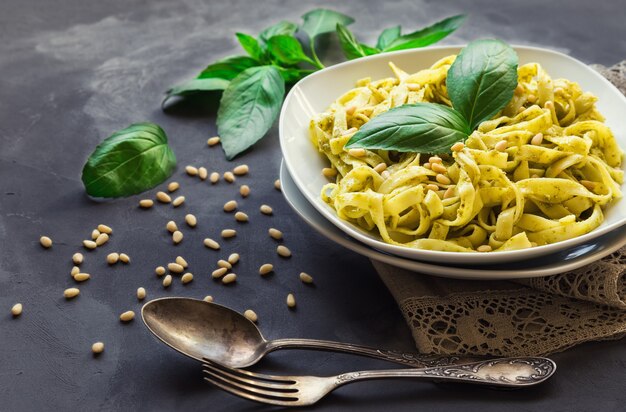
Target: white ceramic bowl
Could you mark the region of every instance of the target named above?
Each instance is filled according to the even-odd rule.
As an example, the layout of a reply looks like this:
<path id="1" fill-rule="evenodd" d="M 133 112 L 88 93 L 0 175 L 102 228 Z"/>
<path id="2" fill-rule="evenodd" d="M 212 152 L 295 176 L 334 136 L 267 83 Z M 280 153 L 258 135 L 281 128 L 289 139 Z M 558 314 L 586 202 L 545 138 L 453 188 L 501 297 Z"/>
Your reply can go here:
<path id="1" fill-rule="evenodd" d="M 392 76 L 387 62 L 392 61 L 407 72 L 415 72 L 428 67 L 445 56 L 458 53 L 462 46 L 442 46 L 423 49 L 409 50 L 370 56 L 336 65 L 317 72 L 300 81 L 291 89 L 284 102 L 279 121 L 279 129 L 281 149 L 288 171 L 304 196 L 323 216 L 348 235 L 376 249 L 410 259 L 444 263 L 478 263 L 484 265 L 523 260 L 554 253 L 588 241 L 626 224 L 626 201 L 617 201 L 605 211 L 605 220 L 600 227 L 583 236 L 548 245 L 527 249 L 494 253 L 465 253 L 422 250 L 387 244 L 377 234 L 371 233 L 338 218 L 335 211 L 323 202 L 320 197 L 321 187 L 328 182 L 321 174 L 321 169 L 328 166 L 328 161 L 317 152 L 308 137 L 308 125 L 312 116 L 325 110 L 339 96 L 354 86 L 357 79 L 370 76 L 374 79 Z M 578 82 L 583 90 L 591 92 L 599 98 L 597 107 L 606 118 L 606 123 L 612 130 L 621 147 L 626 149 L 626 98 L 611 83 L 585 64 L 566 55 L 549 50 L 531 47 L 515 46 L 521 64 L 539 62 L 554 79 L 562 77 Z"/>

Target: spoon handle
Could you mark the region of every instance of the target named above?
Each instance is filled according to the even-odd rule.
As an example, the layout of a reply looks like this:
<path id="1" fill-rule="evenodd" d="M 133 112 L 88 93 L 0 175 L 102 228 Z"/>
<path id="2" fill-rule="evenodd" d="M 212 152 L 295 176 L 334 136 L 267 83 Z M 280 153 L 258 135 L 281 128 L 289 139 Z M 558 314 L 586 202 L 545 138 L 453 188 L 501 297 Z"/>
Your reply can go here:
<path id="1" fill-rule="evenodd" d="M 383 350 L 361 345 L 321 340 L 305 339 L 276 339 L 278 340 L 268 341 L 266 347 L 266 351 L 269 352 L 280 349 L 308 349 L 341 352 L 365 356 L 378 359 L 419 368 L 435 367 L 467 363 L 476 361 L 479 358 L 474 358 L 452 355 L 443 356 L 435 355 L 425 355 L 413 353 L 406 353 L 390 350 Z"/>

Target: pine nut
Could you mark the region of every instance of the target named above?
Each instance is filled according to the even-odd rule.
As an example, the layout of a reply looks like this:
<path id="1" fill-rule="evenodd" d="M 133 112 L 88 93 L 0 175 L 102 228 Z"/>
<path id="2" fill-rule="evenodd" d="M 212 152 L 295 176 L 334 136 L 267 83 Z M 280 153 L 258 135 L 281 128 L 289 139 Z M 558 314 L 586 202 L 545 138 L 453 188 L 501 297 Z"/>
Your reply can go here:
<path id="1" fill-rule="evenodd" d="M 175 262 L 184 268 L 187 268 L 188 266 L 188 264 L 186 260 L 181 256 L 177 256 L 175 260 Z"/>
<path id="2" fill-rule="evenodd" d="M 222 283 L 225 284 L 229 284 L 235 282 L 237 278 L 237 275 L 233 273 L 229 273 L 222 278 Z"/>
<path id="3" fill-rule="evenodd" d="M 149 199 L 143 199 L 139 201 L 139 205 L 141 208 L 148 209 L 152 207 L 154 203 L 153 200 Z"/>
<path id="4" fill-rule="evenodd" d="M 91 234 L 91 238 L 92 240 L 96 240 L 101 233 L 101 232 L 96 229 L 94 229 Z"/>
<path id="5" fill-rule="evenodd" d="M 501 152 L 505 151 L 508 146 L 508 141 L 504 140 L 502 140 L 500 141 L 494 145 L 494 149 Z"/>
<path id="6" fill-rule="evenodd" d="M 130 262 L 130 258 L 127 254 L 123 253 L 120 253 L 119 258 L 120 261 L 125 264 L 129 264 Z"/>
<path id="7" fill-rule="evenodd" d="M 517 110 L 517 114 L 519 114 L 525 111 L 527 109 L 523 106 L 520 106 Z"/>
<path id="8" fill-rule="evenodd" d="M 535 179 L 541 177 L 537 174 L 533 174 L 529 177 Z"/>
<path id="9" fill-rule="evenodd" d="M 40 239 L 40 243 L 42 247 L 46 248 L 50 248 L 52 245 L 52 241 L 49 237 L 45 236 L 41 236 Z"/>
<path id="10" fill-rule="evenodd" d="M 465 146 L 463 142 L 458 142 L 454 144 L 453 144 L 451 148 L 452 151 L 457 152 L 461 151 L 463 150 Z"/>
<path id="11" fill-rule="evenodd" d="M 345 110 L 346 115 L 349 116 L 353 116 L 357 108 L 357 107 L 353 105 L 349 107 Z"/>
<path id="12" fill-rule="evenodd" d="M 205 181 L 208 177 L 208 170 L 204 167 L 200 167 L 198 170 L 198 176 L 201 180 Z"/>
<path id="13" fill-rule="evenodd" d="M 488 252 L 492 251 L 492 247 L 488 245 L 480 245 L 476 250 L 479 252 Z"/>
<path id="14" fill-rule="evenodd" d="M 437 173 L 441 173 L 443 174 L 447 172 L 447 171 L 446 167 L 441 164 L 437 163 L 431 163 L 431 170 Z"/>
<path id="15" fill-rule="evenodd" d="M 196 167 L 189 165 L 185 167 L 185 169 L 186 173 L 190 176 L 194 176 L 198 175 L 198 170 Z"/>
<path id="16" fill-rule="evenodd" d="M 324 176 L 327 178 L 332 178 L 336 177 L 337 173 L 336 169 L 332 168 L 323 168 L 322 171 L 323 176 Z"/>
<path id="17" fill-rule="evenodd" d="M 232 264 L 225 260 L 221 259 L 217 262 L 217 266 L 222 268 L 231 269 L 232 269 Z"/>
<path id="18" fill-rule="evenodd" d="M 180 184 L 178 182 L 174 181 L 168 184 L 167 189 L 170 193 L 174 192 L 180 188 Z"/>
<path id="19" fill-rule="evenodd" d="M 233 183 L 235 180 L 234 174 L 232 172 L 228 171 L 226 172 L 225 172 L 223 176 L 225 181 L 226 181 L 229 183 Z"/>
<path id="20" fill-rule="evenodd" d="M 96 355 L 101 354 L 104 350 L 104 343 L 102 342 L 97 342 L 92 345 L 92 353 Z"/>
<path id="21" fill-rule="evenodd" d="M 535 95 L 533 94 L 529 94 L 527 97 L 527 101 L 532 104 L 534 104 L 535 103 L 537 99 Z"/>
<path id="22" fill-rule="evenodd" d="M 290 308 L 294 308 L 296 305 L 296 303 L 294 295 L 291 293 L 290 292 L 287 296 L 286 302 L 288 307 Z"/>
<path id="23" fill-rule="evenodd" d="M 259 268 L 259 274 L 263 276 L 264 275 L 268 274 L 273 271 L 273 265 L 268 263 L 264 264 Z"/>
<path id="24" fill-rule="evenodd" d="M 455 187 L 448 187 L 446 191 L 444 192 L 443 197 L 445 199 L 453 197 L 455 193 L 454 188 Z"/>
<path id="25" fill-rule="evenodd" d="M 274 187 L 275 189 L 280 191 L 282 189 L 280 179 L 278 179 L 274 181 Z"/>
<path id="26" fill-rule="evenodd" d="M 270 228 L 268 231 L 270 237 L 271 237 L 276 240 L 281 240 L 283 237 L 283 235 L 281 231 L 277 229 L 273 228 Z"/>
<path id="27" fill-rule="evenodd" d="M 228 262 L 232 265 L 236 264 L 239 260 L 240 259 L 240 255 L 237 253 L 232 253 L 228 258 Z"/>
<path id="28" fill-rule="evenodd" d="M 167 193 L 160 191 L 158 193 L 157 191 L 156 198 L 157 200 L 162 203 L 169 203 L 171 202 L 171 198 Z"/>
<path id="29" fill-rule="evenodd" d="M 222 267 L 217 269 L 212 272 L 212 277 L 215 278 L 219 278 L 223 276 L 227 273 L 228 269 L 224 267 Z"/>
<path id="30" fill-rule="evenodd" d="M 134 311 L 130 310 L 125 312 L 120 315 L 120 321 L 125 322 L 129 322 L 133 320 L 135 316 L 135 315 Z"/>
<path id="31" fill-rule="evenodd" d="M 246 197 L 250 194 L 250 190 L 249 186 L 245 185 L 242 185 L 240 188 L 240 195 L 245 198 Z"/>
<path id="32" fill-rule="evenodd" d="M 374 167 L 374 170 L 379 174 L 386 170 L 387 166 L 387 164 L 383 162 L 380 163 Z"/>
<path id="33" fill-rule="evenodd" d="M 109 226 L 103 224 L 99 224 L 97 227 L 97 228 L 101 233 L 105 233 L 106 234 L 111 235 L 113 231 Z"/>
<path id="34" fill-rule="evenodd" d="M 72 260 L 75 265 L 79 265 L 83 263 L 84 258 L 83 254 L 77 252 L 72 256 Z"/>
<path id="35" fill-rule="evenodd" d="M 384 171 L 380 173 L 381 177 L 386 180 L 387 179 L 389 178 L 391 174 L 390 173 L 388 170 L 384 170 Z"/>
<path id="36" fill-rule="evenodd" d="M 157 266 L 159 267 L 155 268 L 155 272 L 157 276 L 162 276 L 166 273 L 166 269 L 162 266 Z"/>
<path id="37" fill-rule="evenodd" d="M 514 91 L 515 94 L 520 95 L 523 93 L 524 89 L 522 85 L 518 83 Z"/>
<path id="38" fill-rule="evenodd" d="M 84 247 L 88 249 L 95 249 L 97 246 L 96 242 L 89 240 L 84 240 L 83 243 Z"/>
<path id="39" fill-rule="evenodd" d="M 208 296 L 205 296 L 203 300 L 206 302 L 210 302 L 209 303 L 213 302 L 214 299 L 213 298 L 211 295 L 206 295 Z"/>
<path id="40" fill-rule="evenodd" d="M 237 207 L 238 206 L 236 201 L 234 200 L 230 200 L 224 204 L 223 209 L 226 212 L 230 212 L 234 211 Z"/>
<path id="41" fill-rule="evenodd" d="M 15 317 L 20 316 L 23 310 L 23 305 L 20 303 L 18 303 L 14 305 L 13 306 L 11 309 L 11 314 Z"/>
<path id="42" fill-rule="evenodd" d="M 244 316 L 249 320 L 252 322 L 257 322 L 258 318 L 257 314 L 252 310 L 250 309 L 248 309 L 244 311 Z"/>
<path id="43" fill-rule="evenodd" d="M 236 236 L 236 230 L 232 229 L 225 229 L 221 231 L 221 236 L 224 238 L 231 238 Z"/>
<path id="44" fill-rule="evenodd" d="M 179 244 L 183 239 L 183 233 L 180 231 L 175 231 L 172 235 L 172 240 L 174 244 Z"/>
<path id="45" fill-rule="evenodd" d="M 70 273 L 73 278 L 76 274 L 80 273 L 80 268 L 78 266 L 74 266 L 71 271 Z"/>
<path id="46" fill-rule="evenodd" d="M 427 190 L 436 191 L 437 191 L 441 188 L 435 184 L 427 184 L 426 187 Z"/>
<path id="47" fill-rule="evenodd" d="M 108 242 L 109 238 L 109 235 L 105 233 L 101 233 L 95 241 L 96 245 L 99 246 L 103 245 Z"/>
<path id="48" fill-rule="evenodd" d="M 80 294 L 80 290 L 77 288 L 69 288 L 64 291 L 64 297 L 67 299 L 71 299 L 79 295 Z"/>
<path id="49" fill-rule="evenodd" d="M 219 136 L 216 136 L 209 138 L 207 141 L 208 146 L 213 146 L 217 145 L 220 141 L 220 137 Z"/>
<path id="50" fill-rule="evenodd" d="M 350 149 L 348 150 L 348 154 L 354 157 L 360 158 L 366 156 L 366 150 L 362 148 L 353 148 L 355 149 Z"/>
<path id="51" fill-rule="evenodd" d="M 235 213 L 235 217 L 236 221 L 241 222 L 248 222 L 249 218 L 247 214 L 243 212 L 239 211 Z"/>
<path id="52" fill-rule="evenodd" d="M 217 183 L 220 177 L 219 173 L 215 172 L 212 172 L 209 177 L 210 182 L 213 184 Z"/>
<path id="53" fill-rule="evenodd" d="M 145 299 L 146 295 L 146 291 L 145 288 L 141 287 L 140 286 L 137 290 L 136 295 L 138 300 L 142 300 Z"/>
<path id="54" fill-rule="evenodd" d="M 422 165 L 424 166 L 423 167 L 429 170 L 431 169 L 431 165 L 430 163 L 426 163 Z"/>
<path id="55" fill-rule="evenodd" d="M 189 273 L 185 273 L 181 278 L 181 280 L 183 284 L 187 284 L 191 282 L 193 279 L 193 274 L 188 272 Z"/>
<path id="56" fill-rule="evenodd" d="M 304 283 L 311 284 L 313 283 L 313 277 L 308 274 L 304 272 L 301 272 L 299 276 L 300 280 Z"/>
<path id="57" fill-rule="evenodd" d="M 181 205 L 185 202 L 185 196 L 178 196 L 178 197 L 174 199 L 172 203 L 173 207 L 177 207 Z"/>
<path id="58" fill-rule="evenodd" d="M 260 210 L 260 212 L 266 215 L 272 215 L 273 211 L 273 210 L 270 206 L 263 204 L 265 205 L 261 205 Z"/>
<path id="59" fill-rule="evenodd" d="M 451 184 L 451 180 L 446 176 L 442 174 L 437 174 L 436 177 L 436 181 L 441 184 L 443 185 L 447 185 Z"/>
<path id="60" fill-rule="evenodd" d="M 197 223 L 197 218 L 192 214 L 187 214 L 185 217 L 185 221 L 189 227 L 196 227 Z"/>
<path id="61" fill-rule="evenodd" d="M 107 255 L 106 260 L 109 265 L 112 265 L 118 262 L 120 257 L 120 255 L 119 254 L 114 252 Z"/>
<path id="62" fill-rule="evenodd" d="M 168 274 L 163 279 L 162 284 L 164 288 L 166 288 L 170 286 L 172 282 L 172 276 Z"/>
<path id="63" fill-rule="evenodd" d="M 277 252 L 279 256 L 287 258 L 291 257 L 291 252 L 286 246 L 282 245 L 278 245 L 277 248 Z"/>
<path id="64" fill-rule="evenodd" d="M 171 233 L 173 233 L 177 231 L 178 229 L 177 224 L 173 221 L 169 221 L 166 225 L 166 229 Z"/>
<path id="65" fill-rule="evenodd" d="M 220 249 L 220 247 L 219 243 L 214 240 L 209 238 L 205 238 L 203 242 L 206 247 L 212 249 L 216 250 Z"/>
<path id="66" fill-rule="evenodd" d="M 87 280 L 90 279 L 90 275 L 87 273 L 79 273 L 74 276 L 74 280 L 78 282 L 82 282 Z"/>
<path id="67" fill-rule="evenodd" d="M 246 175 L 249 171 L 249 169 L 248 165 L 244 164 L 242 165 L 237 166 L 233 169 L 233 173 L 238 176 Z"/>
<path id="68" fill-rule="evenodd" d="M 178 263 L 168 263 L 168 269 L 170 272 L 179 274 L 183 272 L 185 268 L 180 264 Z"/>
<path id="69" fill-rule="evenodd" d="M 543 140 L 543 133 L 537 133 L 531 140 L 531 144 L 534 145 L 541 145 Z"/>
<path id="70" fill-rule="evenodd" d="M 441 164 L 442 163 L 442 159 L 438 156 L 433 156 L 429 158 L 429 163 L 434 164 L 432 163 L 436 163 Z"/>
<path id="71" fill-rule="evenodd" d="M 553 90 L 554 95 L 555 94 L 562 94 L 564 91 L 564 89 L 560 87 L 558 87 Z"/>

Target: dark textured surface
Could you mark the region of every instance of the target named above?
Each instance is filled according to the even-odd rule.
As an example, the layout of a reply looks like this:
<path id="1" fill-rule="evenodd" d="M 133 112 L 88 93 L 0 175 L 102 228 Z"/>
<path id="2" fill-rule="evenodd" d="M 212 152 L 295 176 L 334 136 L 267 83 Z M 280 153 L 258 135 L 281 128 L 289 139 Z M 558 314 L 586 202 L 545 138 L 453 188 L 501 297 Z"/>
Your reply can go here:
<path id="1" fill-rule="evenodd" d="M 203 383 L 199 366 L 157 342 L 138 319 L 125 326 L 117 320 L 121 311 L 141 309 L 134 295 L 138 286 L 146 287 L 149 298 L 174 294 L 201 298 L 210 293 L 218 302 L 240 310 L 252 308 L 259 314 L 259 325 L 267 337 L 305 337 L 340 340 L 410 351 L 413 343 L 396 306 L 367 260 L 330 243 L 301 222 L 272 185 L 278 174 L 280 157 L 276 130 L 237 162 L 249 163 L 252 173 L 231 185 L 221 182 L 216 187 L 184 175 L 183 165 L 192 164 L 221 172 L 230 168 L 219 148 L 206 148 L 206 138 L 215 133 L 213 105 L 180 105 L 166 115 L 159 107 L 164 89 L 192 75 L 211 60 L 238 52 L 233 33 L 238 30 L 253 33 L 282 18 L 295 20 L 315 2 L 171 1 L 145 1 L 19 0 L 0 3 L 0 320 L 0 409 L 8 411 L 55 410 L 264 410 L 268 408 L 235 398 Z M 400 22 L 408 29 L 456 12 L 472 12 L 464 28 L 446 42 L 456 43 L 483 36 L 496 36 L 511 42 L 539 45 L 561 50 L 586 62 L 610 65 L 626 57 L 626 30 L 623 25 L 624 11 L 622 2 L 550 1 L 503 2 L 482 0 L 466 5 L 449 1 L 350 1 L 332 7 L 356 16 L 355 33 L 370 42 L 381 29 Z M 543 386 L 513 393 L 459 386 L 400 381 L 367 382 L 344 387 L 311 409 L 326 410 L 522 410 L 622 410 L 626 401 L 623 379 L 626 368 L 626 349 L 621 341 L 588 344 L 554 356 L 560 367 L 554 379 Z M 130 123 L 144 120 L 157 121 L 168 133 L 180 165 L 173 178 L 181 183 L 187 202 L 183 207 L 158 206 L 146 212 L 136 209 L 138 197 L 99 203 L 86 199 L 79 177 L 85 158 L 100 140 Z M 329 374 L 385 366 L 378 362 L 348 356 L 309 352 L 275 353 L 260 365 L 265 370 L 293 373 Z M 61 294 L 70 285 L 71 256 L 99 222 L 115 228 L 111 241 L 99 251 L 85 253 L 84 269 L 94 277 L 81 286 L 81 296 L 67 303 Z M 180 254 L 186 257 L 197 278 L 185 287 L 177 279 L 169 290 L 164 290 L 152 269 Z M 243 256 L 235 271 L 241 276 L 237 285 L 226 287 L 208 278 L 217 258 L 226 256 L 235 250 Z M 250 216 L 249 224 L 239 224 L 220 210 L 224 201 L 237 196 L 239 183 L 250 184 L 253 194 L 239 204 Z M 174 248 L 164 226 L 171 218 L 179 222 L 190 211 L 200 219 L 197 229 L 184 229 L 185 241 Z M 266 231 L 270 225 L 281 229 L 294 256 L 289 260 L 278 259 Z M 220 253 L 203 248 L 201 238 L 216 237 L 223 227 L 240 228 L 238 237 L 224 243 Z M 111 250 L 129 253 L 133 263 L 108 268 L 104 259 Z M 263 280 L 256 273 L 259 264 L 273 261 L 277 273 Z M 316 287 L 305 287 L 296 276 L 303 269 L 316 277 Z M 93 359 L 89 346 L 100 339 L 106 344 L 105 354 Z M 298 309 L 290 312 L 283 301 L 290 290 L 296 294 Z M 25 304 L 23 316 L 12 320 L 9 310 L 16 301 Z M 53 238 L 54 248 L 43 251 L 37 240 L 43 233 Z M 257 209 L 262 202 L 274 206 L 274 217 L 262 216 Z"/>

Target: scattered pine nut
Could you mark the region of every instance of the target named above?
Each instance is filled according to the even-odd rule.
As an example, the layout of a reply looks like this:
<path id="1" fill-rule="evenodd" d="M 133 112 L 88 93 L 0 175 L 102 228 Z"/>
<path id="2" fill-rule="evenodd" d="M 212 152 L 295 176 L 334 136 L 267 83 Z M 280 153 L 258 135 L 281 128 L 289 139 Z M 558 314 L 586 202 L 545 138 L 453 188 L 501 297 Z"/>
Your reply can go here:
<path id="1" fill-rule="evenodd" d="M 536 102 L 537 98 L 534 94 L 529 94 L 527 97 L 527 101 L 532 104 L 534 104 Z"/>
<path id="2" fill-rule="evenodd" d="M 120 253 L 119 258 L 120 261 L 125 264 L 129 264 L 130 262 L 130 258 L 127 254 L 123 253 Z"/>
<path id="3" fill-rule="evenodd" d="M 91 234 L 91 238 L 92 240 L 96 240 L 101 233 L 99 230 L 95 229 L 94 229 Z"/>
<path id="4" fill-rule="evenodd" d="M 437 174 L 436 177 L 436 181 L 441 184 L 443 185 L 447 185 L 451 184 L 451 180 L 446 176 L 442 174 Z"/>
<path id="5" fill-rule="evenodd" d="M 423 164 L 424 169 L 425 168 L 431 170 L 431 163 L 427 163 L 429 162 Z"/>
<path id="6" fill-rule="evenodd" d="M 197 218 L 192 214 L 187 214 L 185 217 L 185 221 L 189 227 L 196 227 L 197 223 Z"/>
<path id="7" fill-rule="evenodd" d="M 90 274 L 86 273 L 79 273 L 74 276 L 74 280 L 78 282 L 82 282 L 87 280 L 90 279 Z"/>
<path id="8" fill-rule="evenodd" d="M 183 272 L 185 268 L 181 265 L 178 263 L 168 263 L 168 269 L 170 272 L 179 274 Z"/>
<path id="9" fill-rule="evenodd" d="M 102 342 L 97 342 L 93 344 L 91 350 L 92 348 L 92 353 L 95 355 L 101 354 L 104 350 L 104 343 Z"/>
<path id="10" fill-rule="evenodd" d="M 155 272 L 157 276 L 162 276 L 166 273 L 166 269 L 162 266 L 157 266 L 159 267 L 155 268 Z"/>
<path id="11" fill-rule="evenodd" d="M 231 238 L 236 236 L 236 230 L 232 229 L 225 229 L 221 231 L 221 236 L 224 238 Z"/>
<path id="12" fill-rule="evenodd" d="M 76 274 L 80 273 L 80 268 L 78 266 L 74 266 L 71 271 L 70 273 L 73 278 Z"/>
<path id="13" fill-rule="evenodd" d="M 322 169 L 322 173 L 324 177 L 328 178 L 332 178 L 336 177 L 337 173 L 336 169 L 332 168 L 327 168 L 327 167 Z"/>
<path id="14" fill-rule="evenodd" d="M 174 192 L 180 188 L 180 184 L 178 182 L 174 181 L 168 184 L 167 189 L 170 193 Z"/>
<path id="15" fill-rule="evenodd" d="M 207 141 L 208 146 L 213 146 L 217 145 L 220 141 L 220 137 L 219 136 L 216 136 L 209 138 Z"/>
<path id="16" fill-rule="evenodd" d="M 183 236 L 184 237 L 182 232 L 177 230 L 172 235 L 172 239 L 174 244 L 178 244 L 183 240 Z"/>
<path id="17" fill-rule="evenodd" d="M 186 173 L 190 176 L 194 176 L 198 175 L 198 170 L 196 167 L 189 165 L 185 167 Z"/>
<path id="18" fill-rule="evenodd" d="M 84 257 L 82 253 L 77 252 L 72 256 L 72 260 L 75 265 L 79 265 L 83 263 Z"/>
<path id="19" fill-rule="evenodd" d="M 41 236 L 40 238 L 40 242 L 41 246 L 45 248 L 50 248 L 52 245 L 52 239 L 46 236 Z"/>
<path id="20" fill-rule="evenodd" d="M 273 211 L 273 210 L 270 206 L 263 204 L 265 205 L 261 205 L 260 209 L 261 213 L 265 214 L 266 215 L 272 215 Z"/>
<path id="21" fill-rule="evenodd" d="M 282 189 L 280 179 L 278 179 L 274 181 L 274 187 L 275 189 L 280 191 Z"/>
<path id="22" fill-rule="evenodd" d="M 69 288 L 64 291 L 64 297 L 67 299 L 71 299 L 79 295 L 80 294 L 80 290 L 77 288 Z"/>
<path id="23" fill-rule="evenodd" d="M 220 177 L 219 173 L 215 172 L 212 172 L 209 177 L 210 182 L 213 184 L 217 183 Z"/>
<path id="24" fill-rule="evenodd" d="M 504 140 L 500 140 L 499 142 L 494 145 L 494 149 L 501 152 L 505 151 L 508 146 L 508 141 Z"/>
<path id="25" fill-rule="evenodd" d="M 250 190 L 249 186 L 245 185 L 242 185 L 240 188 L 240 195 L 245 198 L 246 197 L 250 194 Z"/>
<path id="26" fill-rule="evenodd" d="M 186 269 L 188 266 L 188 264 L 186 260 L 181 256 L 177 256 L 175 260 L 175 262 L 181 266 Z"/>
<path id="27" fill-rule="evenodd" d="M 23 305 L 20 303 L 18 303 L 14 305 L 13 306 L 11 309 L 11 314 L 15 317 L 20 316 L 23 310 Z"/>
<path id="28" fill-rule="evenodd" d="M 97 228 L 101 233 L 105 233 L 109 235 L 111 235 L 113 231 L 109 226 L 103 224 L 99 224 L 97 227 Z"/>
<path id="29" fill-rule="evenodd" d="M 229 273 L 222 278 L 222 283 L 225 284 L 229 284 L 235 282 L 237 278 L 237 275 L 234 273 Z"/>
<path id="30" fill-rule="evenodd" d="M 437 173 L 440 173 L 445 174 L 447 171 L 446 167 L 439 163 L 431 163 L 431 170 Z"/>
<path id="31" fill-rule="evenodd" d="M 177 198 L 173 200 L 172 205 L 175 207 L 177 207 L 181 205 L 185 202 L 185 196 L 178 196 Z"/>
<path id="32" fill-rule="evenodd" d="M 294 308 L 296 305 L 296 303 L 294 295 L 291 293 L 290 292 L 287 296 L 286 302 L 288 307 L 290 308 Z"/>
<path id="33" fill-rule="evenodd" d="M 229 183 L 233 183 L 235 180 L 234 174 L 232 172 L 228 171 L 226 172 L 225 172 L 223 176 L 225 181 L 226 181 Z"/>
<path id="34" fill-rule="evenodd" d="M 181 280 L 183 284 L 187 284 L 191 282 L 193 279 L 193 274 L 188 272 L 189 273 L 185 273 L 181 278 Z"/>
<path id="35" fill-rule="evenodd" d="M 386 170 L 387 166 L 387 164 L 383 162 L 380 163 L 374 167 L 374 170 L 379 174 Z"/>
<path id="36" fill-rule="evenodd" d="M 153 200 L 149 199 L 143 199 L 139 201 L 139 206 L 144 209 L 148 209 L 152 207 L 154 203 Z"/>
<path id="37" fill-rule="evenodd" d="M 214 299 L 213 298 L 211 295 L 206 295 L 208 296 L 205 296 L 203 300 L 206 302 L 213 302 Z"/>
<path id="38" fill-rule="evenodd" d="M 169 221 L 166 225 L 166 229 L 171 233 L 173 233 L 177 231 L 178 229 L 177 224 L 173 221 Z"/>
<path id="39" fill-rule="evenodd" d="M 205 238 L 203 242 L 206 247 L 212 249 L 216 250 L 220 249 L 220 247 L 219 243 L 214 240 L 210 238 Z"/>
<path id="40" fill-rule="evenodd" d="M 172 282 L 172 276 L 168 274 L 168 275 L 165 276 L 162 282 L 163 287 L 166 288 L 170 286 Z"/>
<path id="41" fill-rule="evenodd" d="M 228 262 L 232 265 L 236 264 L 239 260 L 240 259 L 240 255 L 237 253 L 232 253 L 228 258 Z"/>
<path id="42" fill-rule="evenodd" d="M 204 167 L 200 167 L 198 170 L 198 176 L 201 180 L 205 181 L 208 177 L 208 170 Z"/>
<path id="43" fill-rule="evenodd" d="M 237 207 L 238 205 L 236 201 L 234 200 L 230 200 L 224 204 L 223 209 L 226 212 L 230 212 L 234 211 Z"/>
<path id="44" fill-rule="evenodd" d="M 313 283 L 313 277 L 308 274 L 304 272 L 301 272 L 299 276 L 300 280 L 304 283 L 311 284 Z"/>
<path id="45" fill-rule="evenodd" d="M 129 322 L 133 320 L 135 316 L 135 315 L 134 311 L 130 310 L 125 312 L 120 315 L 120 321 L 125 322 Z"/>
<path id="46" fill-rule="evenodd" d="M 427 190 L 436 191 L 437 191 L 441 188 L 435 184 L 428 184 L 425 186 Z"/>
<path id="47" fill-rule="evenodd" d="M 138 300 L 142 300 L 145 299 L 146 295 L 146 291 L 145 288 L 141 287 L 138 287 L 136 295 Z"/>
<path id="48" fill-rule="evenodd" d="M 264 264 L 259 268 L 259 274 L 263 276 L 264 275 L 268 274 L 273 271 L 273 265 L 268 263 Z"/>
<path id="49" fill-rule="evenodd" d="M 277 229 L 273 228 L 270 228 L 268 231 L 270 237 L 271 237 L 276 240 L 281 240 L 283 237 L 283 235 L 281 231 Z"/>
<path id="50" fill-rule="evenodd" d="M 543 140 L 543 133 L 537 133 L 531 140 L 531 144 L 534 145 L 541 145 L 541 144 Z"/>
<path id="51" fill-rule="evenodd" d="M 492 251 L 492 247 L 489 245 L 480 245 L 476 250 L 479 252 L 488 252 Z"/>
<path id="52" fill-rule="evenodd" d="M 253 322 L 257 322 L 258 318 L 257 314 L 252 310 L 250 309 L 248 309 L 244 311 L 244 316 L 249 320 Z"/>
<path id="53" fill-rule="evenodd" d="M 291 257 L 291 252 L 286 246 L 282 245 L 278 245 L 277 248 L 277 252 L 279 256 L 287 258 Z"/>
<path id="54" fill-rule="evenodd" d="M 249 168 L 248 165 L 244 164 L 242 165 L 237 166 L 233 169 L 233 173 L 238 176 L 245 175 L 249 172 Z"/>
<path id="55" fill-rule="evenodd" d="M 353 105 L 349 107 L 345 110 L 346 115 L 349 116 L 355 115 L 354 114 L 357 108 L 357 107 Z"/>
<path id="56" fill-rule="evenodd" d="M 356 157 L 358 158 L 366 156 L 366 150 L 362 148 L 354 148 L 348 150 L 348 154 L 354 157 Z"/>
<path id="57" fill-rule="evenodd" d="M 441 164 L 442 163 L 442 159 L 438 156 L 433 156 L 429 158 L 429 163 L 434 164 L 432 163 L 436 163 Z"/>
<path id="58" fill-rule="evenodd" d="M 455 193 L 454 188 L 455 187 L 451 187 L 453 186 L 447 188 L 443 195 L 444 200 L 445 199 L 453 197 Z"/>
<path id="59" fill-rule="evenodd" d="M 224 267 L 222 267 L 217 269 L 212 272 L 212 277 L 215 278 L 219 278 L 223 276 L 227 273 L 228 269 Z"/>
<path id="60" fill-rule="evenodd" d="M 119 254 L 114 252 L 107 255 L 106 260 L 109 265 L 112 265 L 118 262 L 120 257 L 120 255 Z"/>
<path id="61" fill-rule="evenodd" d="M 384 179 L 388 179 L 390 176 L 391 175 L 389 171 L 388 170 L 384 170 L 384 171 L 380 173 L 381 177 Z"/>
<path id="62" fill-rule="evenodd" d="M 169 203 L 171 202 L 171 198 L 167 193 L 160 191 L 158 193 L 157 191 L 156 198 L 157 200 L 162 203 Z"/>
<path id="63" fill-rule="evenodd" d="M 239 211 L 235 213 L 235 220 L 239 222 L 248 222 L 249 218 L 247 214 L 243 212 Z"/>
<path id="64" fill-rule="evenodd" d="M 109 241 L 109 235 L 106 233 L 101 233 L 95 241 L 96 245 L 99 246 L 103 245 Z"/>
<path id="65" fill-rule="evenodd" d="M 217 266 L 219 267 L 228 269 L 232 269 L 232 264 L 228 261 L 221 259 L 217 262 Z"/>
<path id="66" fill-rule="evenodd" d="M 463 142 L 458 142 L 453 145 L 452 144 L 451 150 L 455 152 L 458 152 L 464 149 L 465 146 Z"/>
<path id="67" fill-rule="evenodd" d="M 514 88 L 514 93 L 518 95 L 521 95 L 523 93 L 524 89 L 522 85 L 518 83 L 515 89 Z"/>
<path id="68" fill-rule="evenodd" d="M 95 249 L 97 246 L 96 242 L 95 242 L 91 240 L 84 240 L 83 243 L 84 247 L 88 249 Z"/>

